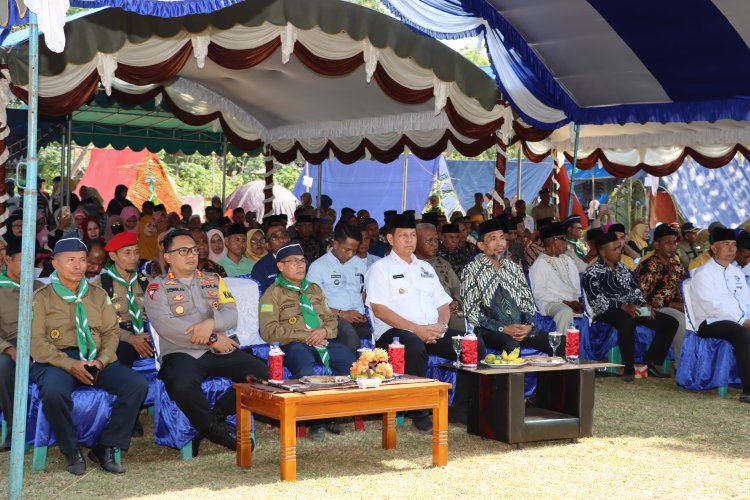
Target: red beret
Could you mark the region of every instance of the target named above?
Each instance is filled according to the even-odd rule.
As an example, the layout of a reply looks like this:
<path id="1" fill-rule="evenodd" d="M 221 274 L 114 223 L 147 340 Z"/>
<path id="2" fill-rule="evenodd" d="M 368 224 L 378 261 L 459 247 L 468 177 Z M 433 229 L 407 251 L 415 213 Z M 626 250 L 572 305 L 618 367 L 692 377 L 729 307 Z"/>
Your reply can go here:
<path id="1" fill-rule="evenodd" d="M 105 251 L 111 252 L 117 251 L 122 248 L 128 246 L 137 245 L 138 243 L 137 235 L 135 233 L 124 231 L 113 236 L 110 240 L 105 246 Z"/>

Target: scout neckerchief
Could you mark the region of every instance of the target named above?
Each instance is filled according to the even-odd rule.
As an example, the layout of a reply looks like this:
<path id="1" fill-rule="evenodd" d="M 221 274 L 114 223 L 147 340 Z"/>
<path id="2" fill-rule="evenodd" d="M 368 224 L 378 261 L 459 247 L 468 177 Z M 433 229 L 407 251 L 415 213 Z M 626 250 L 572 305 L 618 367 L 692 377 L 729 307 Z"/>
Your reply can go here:
<path id="1" fill-rule="evenodd" d="M 78 286 L 79 291 L 77 295 L 61 284 L 56 271 L 50 276 L 50 283 L 54 292 L 67 303 L 75 303 L 76 329 L 77 340 L 79 349 L 80 359 L 90 361 L 94 360 L 97 355 L 97 349 L 89 328 L 86 311 L 81 300 L 88 294 L 89 286 L 85 278 L 82 278 Z"/>
<path id="2" fill-rule="evenodd" d="M 279 274 L 276 278 L 275 282 L 283 288 L 299 293 L 299 305 L 306 327 L 310 329 L 315 329 L 321 326 L 320 320 L 305 292 L 309 289 L 310 283 L 303 277 L 300 286 L 296 286 Z M 315 346 L 327 371 L 330 373 L 330 368 L 329 364 L 330 356 L 327 347 Z"/>
<path id="3" fill-rule="evenodd" d="M 573 239 L 566 236 L 566 241 L 573 246 L 575 253 L 578 258 L 582 259 L 586 256 L 587 252 L 585 251 L 585 247 L 582 242 L 578 239 Z"/>
<path id="4" fill-rule="evenodd" d="M 0 272 L 0 288 L 11 288 L 20 289 L 20 285 L 9 278 L 5 272 Z"/>
<path id="5" fill-rule="evenodd" d="M 107 273 L 112 277 L 112 279 L 122 285 L 126 290 L 126 298 L 128 306 L 128 310 L 132 321 L 133 334 L 138 335 L 142 334 L 144 331 L 143 319 L 140 308 L 136 300 L 133 287 L 138 281 L 138 277 L 136 272 L 131 273 L 131 277 L 129 282 L 126 282 L 121 276 L 114 265 L 113 265 L 107 269 Z"/>

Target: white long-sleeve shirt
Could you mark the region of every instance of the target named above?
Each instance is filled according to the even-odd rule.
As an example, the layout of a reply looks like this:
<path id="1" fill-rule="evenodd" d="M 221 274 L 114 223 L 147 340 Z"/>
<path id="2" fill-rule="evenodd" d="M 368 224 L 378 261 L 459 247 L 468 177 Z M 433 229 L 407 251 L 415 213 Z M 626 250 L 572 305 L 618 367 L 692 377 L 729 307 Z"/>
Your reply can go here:
<path id="1" fill-rule="evenodd" d="M 532 291 L 536 305 L 540 312 L 545 313 L 549 304 L 579 300 L 581 296 L 580 279 L 576 266 L 572 259 L 564 254 L 556 258 L 541 253 L 529 270 L 529 277 Z"/>
<path id="2" fill-rule="evenodd" d="M 725 269 L 712 258 L 706 264 L 694 270 L 693 278 L 690 285 L 691 289 L 692 305 L 697 327 L 705 321 L 708 324 L 724 320 L 742 323 L 750 318 L 750 291 L 743 272 L 735 263 L 730 263 Z"/>

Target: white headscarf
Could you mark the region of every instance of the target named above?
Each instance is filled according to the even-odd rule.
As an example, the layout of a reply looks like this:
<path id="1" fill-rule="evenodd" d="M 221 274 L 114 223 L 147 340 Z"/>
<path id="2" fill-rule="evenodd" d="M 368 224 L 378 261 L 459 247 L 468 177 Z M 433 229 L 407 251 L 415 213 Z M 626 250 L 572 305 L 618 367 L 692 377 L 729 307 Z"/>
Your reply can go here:
<path id="1" fill-rule="evenodd" d="M 224 257 L 227 255 L 227 251 L 226 246 L 224 240 L 224 235 L 220 230 L 216 229 L 212 229 L 207 232 L 207 236 L 209 249 L 209 258 L 212 262 L 217 263 Z M 211 240 L 213 235 L 219 235 L 221 239 L 223 248 L 222 252 L 218 254 L 213 252 L 211 244 Z"/>

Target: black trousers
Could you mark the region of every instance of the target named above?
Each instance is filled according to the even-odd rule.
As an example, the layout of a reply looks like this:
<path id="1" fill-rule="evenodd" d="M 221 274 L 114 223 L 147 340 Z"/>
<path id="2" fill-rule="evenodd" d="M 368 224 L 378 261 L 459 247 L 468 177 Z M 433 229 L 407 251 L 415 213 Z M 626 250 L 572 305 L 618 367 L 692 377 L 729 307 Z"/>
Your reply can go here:
<path id="1" fill-rule="evenodd" d="M 452 346 L 451 338 L 455 336 L 461 336 L 464 332 L 448 328 L 443 337 L 433 344 L 428 344 L 424 342 L 414 333 L 404 330 L 392 328 L 381 335 L 375 344 L 378 348 L 388 349 L 388 345 L 392 343 L 394 337 L 399 337 L 399 342 L 405 346 L 405 373 L 422 377 L 426 376 L 429 355 L 434 355 L 456 361 L 456 354 Z M 465 373 L 459 371 L 457 374 L 456 385 L 452 408 L 461 411 L 465 411 L 468 400 L 468 393 L 466 388 L 467 378 Z M 484 359 L 486 352 L 484 341 L 479 335 L 478 342 L 478 360 Z"/>
<path id="2" fill-rule="evenodd" d="M 0 410 L 3 414 L 3 418 L 7 423 L 9 427 L 12 426 L 13 418 L 14 390 L 16 364 L 8 354 L 0 354 Z M 8 341 L 15 346 L 17 340 Z"/>
<path id="3" fill-rule="evenodd" d="M 129 449 L 131 435 L 139 412 L 148 390 L 148 383 L 142 375 L 116 361 L 100 372 L 95 387 L 103 389 L 116 396 L 110 419 L 99 439 L 99 446 Z M 74 390 L 83 385 L 65 370 L 48 364 L 34 363 L 30 372 L 30 379 L 37 384 L 45 415 L 55 433 L 59 447 L 65 455 L 74 452 L 79 446 L 76 429 L 71 414 L 73 405 L 71 395 Z M 70 358 L 78 359 L 78 349 L 65 351 Z"/>
<path id="4" fill-rule="evenodd" d="M 519 342 L 509 335 L 501 332 L 493 331 L 480 327 L 475 327 L 475 333 L 484 339 L 485 346 L 501 351 L 505 351 L 509 353 L 518 347 L 522 347 L 534 349 L 552 356 L 553 352 L 548 339 L 548 333 L 538 330 L 532 330 L 533 336 L 528 336 Z M 557 355 L 560 356 L 564 354 L 565 344 L 565 336 L 563 335 L 560 346 L 557 349 Z"/>
<path id="5" fill-rule="evenodd" d="M 634 363 L 635 331 L 636 325 L 643 325 L 655 331 L 655 336 L 646 354 L 646 362 L 659 365 L 663 363 L 679 325 L 678 319 L 656 311 L 653 318 L 633 317 L 621 309 L 610 309 L 595 319 L 610 324 L 618 330 L 618 343 L 624 367 L 624 374 L 629 375 L 634 374 Z"/>
<path id="6" fill-rule="evenodd" d="M 348 322 L 342 319 L 338 319 L 338 334 L 335 340 L 349 348 L 355 355 L 360 346 L 360 339 L 372 339 L 372 333 L 368 323 L 354 324 Z"/>
<path id="7" fill-rule="evenodd" d="M 120 341 L 117 348 L 116 353 L 118 360 L 123 364 L 129 367 L 133 367 L 134 362 L 142 358 L 135 349 L 130 343 L 124 341 Z"/>
<path id="8" fill-rule="evenodd" d="M 739 374 L 743 387 L 743 392 L 750 392 L 750 330 L 735 322 L 731 321 L 719 321 L 709 324 L 704 321 L 699 327 L 697 334 L 703 338 L 715 338 L 729 341 L 732 344 L 737 364 Z"/>
<path id="9" fill-rule="evenodd" d="M 268 368 L 264 361 L 244 351 L 236 350 L 229 354 L 219 355 L 207 351 L 197 359 L 185 353 L 174 353 L 164 356 L 158 376 L 164 383 L 169 396 L 185 414 L 194 428 L 203 434 L 208 433 L 211 426 L 224 420 L 227 416 L 236 413 L 236 395 L 233 389 L 228 390 L 216 403 L 213 412 L 201 389 L 201 384 L 206 378 L 219 376 L 227 378 L 235 382 L 245 382 L 248 375 L 253 375 L 262 379 L 268 379 Z"/>

